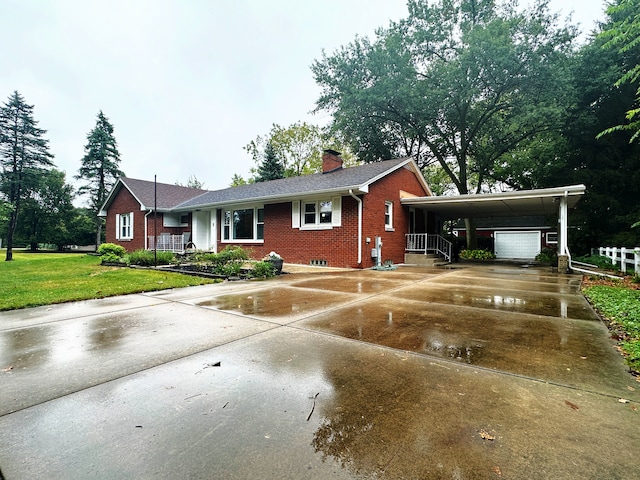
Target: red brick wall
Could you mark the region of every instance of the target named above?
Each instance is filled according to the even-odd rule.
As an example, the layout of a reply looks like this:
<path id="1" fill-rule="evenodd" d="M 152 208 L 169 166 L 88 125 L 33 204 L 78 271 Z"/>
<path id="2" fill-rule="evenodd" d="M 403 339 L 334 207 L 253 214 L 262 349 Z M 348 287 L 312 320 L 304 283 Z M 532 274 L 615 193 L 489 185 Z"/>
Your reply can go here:
<path id="1" fill-rule="evenodd" d="M 128 251 L 132 251 L 145 248 L 145 230 L 144 225 L 145 219 L 144 217 L 146 212 L 140 210 L 140 205 L 137 201 L 126 188 L 121 188 L 111 205 L 107 213 L 105 237 L 106 242 L 121 245 Z M 116 240 L 116 214 L 122 214 L 129 213 L 134 212 L 133 233 L 133 238 L 130 240 Z"/>
<path id="2" fill-rule="evenodd" d="M 326 260 L 328 266 L 341 267 L 366 268 L 373 267 L 375 263 L 371 256 L 375 236 L 382 236 L 382 261 L 390 260 L 394 263 L 403 263 L 406 243 L 405 234 L 409 232 L 409 209 L 400 205 L 400 190 L 419 196 L 428 195 L 412 171 L 402 168 L 370 186 L 369 193 L 359 196 L 363 201 L 362 265 L 357 263 L 358 245 L 358 215 L 357 202 L 350 196 L 342 196 L 342 209 L 341 226 L 326 230 L 304 230 L 291 228 L 291 202 L 268 205 L 265 206 L 264 244 L 238 244 L 252 250 L 252 258 L 260 258 L 273 250 L 281 255 L 287 263 L 308 264 L 313 260 Z M 393 232 L 385 231 L 385 201 L 391 201 L 393 205 Z M 219 243 L 220 248 L 224 248 L 227 243 Z M 371 243 L 365 243 L 368 236 Z"/>
<path id="3" fill-rule="evenodd" d="M 391 261 L 395 264 L 403 263 L 406 244 L 406 235 L 409 231 L 409 208 L 400 204 L 400 190 L 418 196 L 426 196 L 427 194 L 413 172 L 405 168 L 401 168 L 371 185 L 369 193 L 363 196 L 364 219 L 363 224 L 363 235 L 365 242 L 367 237 L 372 241 L 365 245 L 363 256 L 365 267 L 370 267 L 375 264 L 371 257 L 371 249 L 375 247 L 375 237 L 380 236 L 382 240 L 382 249 L 381 262 Z M 385 231 L 385 201 L 393 202 L 393 231 Z"/>
<path id="4" fill-rule="evenodd" d="M 145 248 L 146 244 L 145 239 L 145 216 L 148 212 L 140 210 L 140 205 L 137 201 L 126 188 L 121 188 L 111 205 L 107 213 L 105 239 L 106 243 L 114 243 L 122 246 L 128 251 L 132 251 Z M 148 216 L 147 232 L 146 236 L 155 236 L 155 230 L 154 226 L 157 224 L 157 233 L 169 233 L 173 235 L 179 235 L 185 232 L 190 232 L 192 219 L 191 214 L 189 214 L 188 225 L 184 227 L 167 227 L 163 226 L 164 217 L 162 213 L 158 212 L 155 221 L 153 213 Z M 116 240 L 116 215 L 129 213 L 134 211 L 133 239 L 129 240 Z"/>
<path id="5" fill-rule="evenodd" d="M 355 200 L 350 197 L 342 197 L 342 205 L 341 226 L 326 230 L 303 230 L 296 228 L 292 228 L 291 202 L 265 205 L 264 244 L 251 244 L 243 243 L 239 245 L 252 250 L 251 254 L 253 258 L 259 259 L 273 251 L 281 255 L 287 263 L 310 264 L 311 260 L 327 260 L 327 266 L 346 267 L 358 268 L 357 257 L 357 206 Z M 220 243 L 221 248 L 225 247 L 228 243 Z"/>

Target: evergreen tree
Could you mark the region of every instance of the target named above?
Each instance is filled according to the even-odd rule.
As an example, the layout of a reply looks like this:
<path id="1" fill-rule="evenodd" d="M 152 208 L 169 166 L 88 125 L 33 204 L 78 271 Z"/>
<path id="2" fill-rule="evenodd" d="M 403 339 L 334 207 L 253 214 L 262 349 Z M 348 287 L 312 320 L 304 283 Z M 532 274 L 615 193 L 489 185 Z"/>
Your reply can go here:
<path id="1" fill-rule="evenodd" d="M 19 93 L 15 90 L 0 110 L 0 188 L 11 206 L 7 227 L 6 261 L 12 261 L 13 240 L 19 217 L 21 205 L 38 186 L 41 174 L 53 165 L 52 156 L 48 148 L 48 141 L 43 137 L 47 130 L 39 129 L 33 115 L 33 105 L 28 105 Z"/>
<path id="2" fill-rule="evenodd" d="M 284 178 L 285 172 L 282 162 L 277 158 L 274 147 L 271 143 L 268 143 L 265 148 L 264 157 L 262 163 L 259 165 L 257 173 L 256 182 L 261 182 Z"/>
<path id="3" fill-rule="evenodd" d="M 87 136 L 88 141 L 85 147 L 85 155 L 82 160 L 82 164 L 78 174 L 74 177 L 79 180 L 84 180 L 88 182 L 78 189 L 79 195 L 88 195 L 89 209 L 95 217 L 96 235 L 96 248 L 101 242 L 103 219 L 98 214 L 109 192 L 119 177 L 125 174 L 119 169 L 120 157 L 114 135 L 114 128 L 101 110 L 97 117 L 96 125 Z"/>

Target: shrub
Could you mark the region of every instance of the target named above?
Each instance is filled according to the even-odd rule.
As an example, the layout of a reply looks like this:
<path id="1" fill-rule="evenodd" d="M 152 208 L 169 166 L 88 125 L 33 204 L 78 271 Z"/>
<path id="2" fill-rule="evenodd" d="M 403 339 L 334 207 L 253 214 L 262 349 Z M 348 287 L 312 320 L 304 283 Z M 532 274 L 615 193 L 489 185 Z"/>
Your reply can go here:
<path id="1" fill-rule="evenodd" d="M 238 263 L 242 264 L 249 259 L 249 255 L 247 251 L 241 247 L 237 246 L 228 246 L 216 255 L 215 261 L 219 263 L 225 263 L 223 264 L 234 263 Z"/>
<path id="2" fill-rule="evenodd" d="M 126 263 L 125 259 L 123 258 L 126 253 L 125 247 L 111 243 L 103 243 L 98 247 L 97 252 L 100 256 L 101 262 L 102 264 L 109 263 Z"/>
<path id="3" fill-rule="evenodd" d="M 118 258 L 123 257 L 126 253 L 126 249 L 122 246 L 111 243 L 103 243 L 98 247 L 97 252 L 102 258 L 105 255 L 113 255 Z"/>
<path id="4" fill-rule="evenodd" d="M 126 262 L 124 258 L 112 253 L 106 253 L 100 256 L 101 262 L 102 264 L 109 263 L 119 263 L 126 264 Z"/>
<path id="5" fill-rule="evenodd" d="M 228 246 L 218 253 L 204 252 L 196 252 L 186 257 L 181 263 L 196 263 L 202 271 L 206 271 L 217 275 L 228 276 L 238 276 L 245 262 L 249 261 L 249 255 L 248 251 L 238 246 Z"/>
<path id="6" fill-rule="evenodd" d="M 460 253 L 460 257 L 464 259 L 483 260 L 490 260 L 496 258 L 494 253 L 487 250 L 462 250 Z"/>
<path id="7" fill-rule="evenodd" d="M 256 278 L 270 278 L 276 275 L 276 268 L 272 262 L 266 261 L 259 261 L 254 264 L 252 276 Z"/>
<path id="8" fill-rule="evenodd" d="M 536 255 L 535 260 L 539 262 L 546 263 L 553 265 L 557 265 L 558 260 L 557 253 L 556 249 L 547 247 L 542 249 L 541 252 Z"/>
<path id="9" fill-rule="evenodd" d="M 165 265 L 173 263 L 175 259 L 173 252 L 165 251 L 159 251 L 155 252 L 147 250 L 141 249 L 129 253 L 128 258 L 131 265 L 149 266 L 158 265 Z"/>

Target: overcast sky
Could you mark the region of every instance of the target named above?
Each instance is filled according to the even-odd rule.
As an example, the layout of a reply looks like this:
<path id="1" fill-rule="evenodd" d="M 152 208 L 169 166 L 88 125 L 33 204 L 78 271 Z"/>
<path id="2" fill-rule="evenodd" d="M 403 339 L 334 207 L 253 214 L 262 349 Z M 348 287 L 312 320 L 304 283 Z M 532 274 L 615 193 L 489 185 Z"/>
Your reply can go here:
<path id="1" fill-rule="evenodd" d="M 78 171 L 89 131 L 95 126 L 97 112 L 101 109 L 113 124 L 121 156 L 121 169 L 130 177 L 169 183 L 184 182 L 193 174 L 210 189 L 227 188 L 235 172 L 246 178 L 253 163 L 243 147 L 258 135 L 266 134 L 274 123 L 287 126 L 301 120 L 324 125 L 328 118 L 310 114 L 319 93 L 309 68 L 313 61 L 320 58 L 323 49 L 330 53 L 352 41 L 356 35 L 372 37 L 376 28 L 407 15 L 406 0 L 0 0 L 0 101 L 4 102 L 17 89 L 29 104 L 35 105 L 35 118 L 47 132 L 56 167 L 66 172 L 68 183 Z M 605 0 L 550 0 L 551 8 L 565 16 L 574 10 L 573 23 L 580 23 L 583 31 L 591 31 L 596 20 L 604 19 Z"/>

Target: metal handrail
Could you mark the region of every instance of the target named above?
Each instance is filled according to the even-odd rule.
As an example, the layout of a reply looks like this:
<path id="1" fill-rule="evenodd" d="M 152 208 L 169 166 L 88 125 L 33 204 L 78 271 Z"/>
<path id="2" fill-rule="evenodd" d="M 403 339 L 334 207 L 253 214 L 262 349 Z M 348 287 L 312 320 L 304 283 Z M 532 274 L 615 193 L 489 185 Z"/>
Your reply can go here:
<path id="1" fill-rule="evenodd" d="M 433 253 L 443 256 L 447 261 L 451 261 L 452 247 L 452 243 L 440 235 L 436 234 L 429 234 L 423 233 L 417 234 L 406 234 L 406 251 L 411 252 L 429 253 Z"/>

